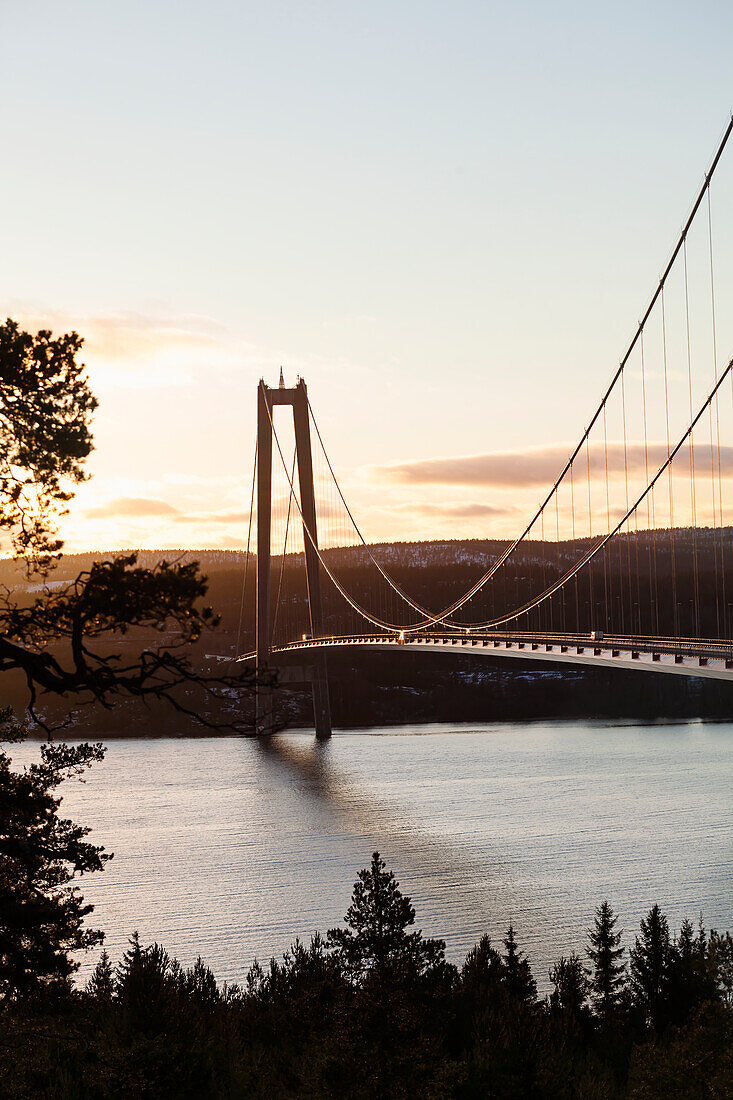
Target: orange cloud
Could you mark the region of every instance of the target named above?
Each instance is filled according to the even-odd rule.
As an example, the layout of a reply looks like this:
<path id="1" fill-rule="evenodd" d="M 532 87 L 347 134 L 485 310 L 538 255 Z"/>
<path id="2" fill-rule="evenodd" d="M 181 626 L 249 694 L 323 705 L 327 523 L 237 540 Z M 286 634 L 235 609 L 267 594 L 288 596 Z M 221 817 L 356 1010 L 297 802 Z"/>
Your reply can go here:
<path id="1" fill-rule="evenodd" d="M 517 513 L 517 508 L 470 502 L 447 504 L 446 503 L 425 503 L 405 505 L 404 509 L 409 512 L 427 517 L 433 517 L 449 519 L 476 519 L 505 517 Z"/>
<path id="2" fill-rule="evenodd" d="M 375 468 L 374 473 L 378 478 L 402 485 L 449 485 L 480 486 L 501 489 L 543 487 L 551 485 L 567 461 L 570 449 L 562 445 L 553 445 L 522 452 L 497 452 L 480 455 L 420 460 Z M 667 458 L 666 444 L 652 443 L 646 449 L 643 443 L 629 443 L 625 449 L 623 443 L 608 443 L 608 474 L 615 478 L 622 476 L 626 467 L 630 474 L 645 474 L 647 467 L 652 475 Z M 594 477 L 605 476 L 606 455 L 602 446 L 598 445 L 591 452 L 590 468 Z M 721 471 L 726 476 L 733 476 L 733 447 L 721 447 Z M 688 476 L 687 449 L 683 448 L 673 466 L 674 471 Z M 578 460 L 580 472 L 585 474 L 586 462 L 584 453 Z M 700 468 L 695 475 L 709 477 L 709 471 Z M 704 451 L 704 446 L 698 443 L 696 450 Z"/>

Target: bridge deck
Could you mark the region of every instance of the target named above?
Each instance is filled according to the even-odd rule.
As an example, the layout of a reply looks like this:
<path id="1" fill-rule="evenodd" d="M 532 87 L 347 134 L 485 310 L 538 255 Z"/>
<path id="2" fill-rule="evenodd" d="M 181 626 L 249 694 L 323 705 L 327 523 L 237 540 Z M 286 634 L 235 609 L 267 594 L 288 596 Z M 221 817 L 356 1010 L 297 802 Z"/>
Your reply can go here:
<path id="1" fill-rule="evenodd" d="M 304 639 L 273 649 L 273 663 L 277 665 L 277 657 L 291 653 L 303 654 L 307 651 L 322 652 L 329 649 L 355 649 L 382 650 L 388 647 L 398 647 L 403 650 L 494 657 L 502 657 L 558 663 L 630 669 L 733 681 L 733 644 L 718 640 L 705 640 L 611 636 L 595 639 L 587 635 L 489 634 L 428 634 L 407 636 L 402 641 L 397 635 L 371 634 Z M 254 653 L 243 655 L 239 660 L 254 661 Z"/>

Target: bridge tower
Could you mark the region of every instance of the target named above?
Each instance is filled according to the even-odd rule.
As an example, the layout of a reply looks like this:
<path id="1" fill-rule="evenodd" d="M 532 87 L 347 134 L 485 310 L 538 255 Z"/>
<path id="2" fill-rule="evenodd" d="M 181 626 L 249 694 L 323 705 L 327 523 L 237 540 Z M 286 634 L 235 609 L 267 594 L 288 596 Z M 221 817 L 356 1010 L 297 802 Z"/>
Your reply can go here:
<path id="1" fill-rule="evenodd" d="M 271 668 L 271 519 L 272 483 L 273 407 L 280 405 L 292 406 L 293 414 L 303 531 L 310 626 L 313 637 L 322 636 L 324 627 L 318 540 L 309 412 L 306 383 L 300 378 L 292 389 L 284 386 L 282 371 L 278 388 L 268 386 L 261 380 L 258 389 L 257 420 L 257 575 L 256 598 L 256 662 L 258 670 L 265 671 Z M 331 736 L 331 717 L 325 654 L 317 654 L 311 669 L 311 679 L 316 737 L 325 740 Z M 256 701 L 256 725 L 259 733 L 266 733 L 272 729 L 272 694 L 269 688 L 259 688 Z"/>

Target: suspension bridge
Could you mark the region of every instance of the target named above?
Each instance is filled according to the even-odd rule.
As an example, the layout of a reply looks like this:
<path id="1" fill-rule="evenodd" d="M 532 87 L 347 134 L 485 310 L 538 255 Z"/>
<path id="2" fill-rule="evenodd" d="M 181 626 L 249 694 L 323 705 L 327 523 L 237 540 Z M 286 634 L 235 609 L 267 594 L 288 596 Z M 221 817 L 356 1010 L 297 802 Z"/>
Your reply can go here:
<path id="1" fill-rule="evenodd" d="M 476 559 L 473 578 L 458 568 L 446 599 L 444 578 L 437 585 L 417 552 L 410 567 L 364 536 L 332 464 L 302 378 L 294 386 L 258 384 L 257 429 L 236 659 L 265 672 L 280 670 L 281 679 L 311 684 L 316 736 L 331 736 L 327 664 L 329 651 L 351 649 L 355 659 L 367 651 L 442 653 L 618 668 L 733 681 L 733 559 L 728 521 L 733 501 L 733 241 L 723 205 L 718 206 L 723 155 L 733 128 L 731 117 L 665 267 L 631 339 L 580 436 L 535 509 L 514 538 L 487 543 Z M 265 685 L 257 690 L 257 731 L 272 729 L 272 691 Z M 276 409 L 291 408 L 293 420 L 278 428 Z M 250 601 L 254 630 L 242 628 Z"/>

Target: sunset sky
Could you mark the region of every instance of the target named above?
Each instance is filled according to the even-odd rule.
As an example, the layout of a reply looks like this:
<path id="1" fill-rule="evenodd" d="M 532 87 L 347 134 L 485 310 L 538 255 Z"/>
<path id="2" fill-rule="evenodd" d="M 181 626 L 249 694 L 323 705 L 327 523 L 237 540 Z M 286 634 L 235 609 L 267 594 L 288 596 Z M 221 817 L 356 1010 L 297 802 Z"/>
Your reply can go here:
<path id="1" fill-rule="evenodd" d="M 730 73 L 733 9 L 728 3 L 471 3 L 237 2 L 30 3 L 0 6 L 0 84 L 3 98 L 2 251 L 0 310 L 30 328 L 75 329 L 85 337 L 84 357 L 99 402 L 90 482 L 81 489 L 63 529 L 68 549 L 132 547 L 240 547 L 246 541 L 257 381 L 303 376 L 334 464 L 367 538 L 509 536 L 522 523 L 583 429 L 655 286 L 733 106 Z M 733 147 L 714 196 L 721 361 L 733 354 L 733 224 Z"/>

